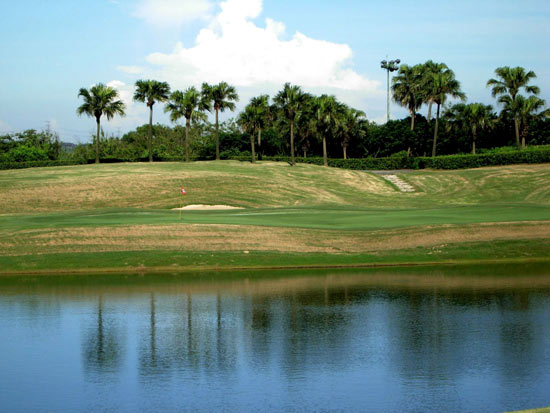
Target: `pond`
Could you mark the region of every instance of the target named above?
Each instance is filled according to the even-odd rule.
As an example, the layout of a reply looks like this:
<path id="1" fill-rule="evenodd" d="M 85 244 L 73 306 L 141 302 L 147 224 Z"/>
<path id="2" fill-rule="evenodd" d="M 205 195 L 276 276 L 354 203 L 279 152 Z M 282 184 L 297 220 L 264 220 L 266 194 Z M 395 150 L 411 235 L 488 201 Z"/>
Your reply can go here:
<path id="1" fill-rule="evenodd" d="M 211 273 L 205 274 L 96 275 L 21 277 L 0 277 L 0 411 L 264 411 L 416 411 L 420 412 L 509 411 L 550 405 L 550 266 L 546 264 L 331 271 Z"/>

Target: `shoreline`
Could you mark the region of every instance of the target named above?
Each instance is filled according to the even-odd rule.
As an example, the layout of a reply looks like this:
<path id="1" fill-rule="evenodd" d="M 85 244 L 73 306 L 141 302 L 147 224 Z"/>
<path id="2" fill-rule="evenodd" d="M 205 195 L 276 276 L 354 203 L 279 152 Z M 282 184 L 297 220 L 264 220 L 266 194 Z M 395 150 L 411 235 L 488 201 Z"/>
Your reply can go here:
<path id="1" fill-rule="evenodd" d="M 468 259 L 460 260 L 430 261 L 390 263 L 379 262 L 371 263 L 336 264 L 312 265 L 292 265 L 240 266 L 145 266 L 123 267 L 67 269 L 49 269 L 29 271 L 22 270 L 6 271 L 0 271 L 0 277 L 49 276 L 56 275 L 60 276 L 69 275 L 93 274 L 102 275 L 118 273 L 125 274 L 156 274 L 175 273 L 184 274 L 214 272 L 249 271 L 313 270 L 317 269 L 322 270 L 392 268 L 399 268 L 445 266 L 476 265 L 486 265 L 534 263 L 548 263 L 550 273 L 550 258 L 543 257 L 535 258 Z"/>

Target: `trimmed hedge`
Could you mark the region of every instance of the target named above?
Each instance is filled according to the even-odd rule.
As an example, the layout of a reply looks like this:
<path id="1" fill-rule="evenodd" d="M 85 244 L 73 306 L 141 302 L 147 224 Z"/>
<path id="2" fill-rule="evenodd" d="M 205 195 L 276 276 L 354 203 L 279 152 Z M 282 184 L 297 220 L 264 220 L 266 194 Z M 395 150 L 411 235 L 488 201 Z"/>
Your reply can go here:
<path id="1" fill-rule="evenodd" d="M 525 164 L 550 163 L 550 148 L 530 148 L 520 151 L 514 151 L 476 155 L 449 155 L 434 157 L 408 157 L 404 156 L 398 157 L 351 159 L 328 159 L 328 166 L 347 169 L 362 170 L 383 170 L 406 169 L 462 169 L 489 166 L 499 166 L 515 164 Z M 323 158 L 319 157 L 304 158 L 296 156 L 295 161 L 299 163 L 305 163 L 319 165 L 323 165 Z M 290 162 L 290 157 L 284 156 L 270 157 L 264 155 L 263 160 L 286 162 Z M 250 157 L 235 157 L 231 159 L 243 161 L 250 161 Z"/>
<path id="2" fill-rule="evenodd" d="M 498 166 L 516 164 L 527 164 L 546 163 L 550 162 L 550 149 L 527 149 L 522 151 L 506 152 L 488 154 L 474 155 L 457 155 L 441 156 L 433 158 L 427 157 L 419 157 L 414 159 L 414 169 L 420 169 L 430 168 L 433 169 L 457 169 L 474 168 L 488 166 Z"/>
<path id="3" fill-rule="evenodd" d="M 328 166 L 347 169 L 360 170 L 381 170 L 404 169 L 408 169 L 413 168 L 413 162 L 414 158 L 400 157 L 390 157 L 386 158 L 370 158 L 338 159 L 328 158 Z M 318 165 L 323 165 L 323 157 L 310 157 L 306 158 L 300 157 L 295 158 L 296 163 L 302 163 Z M 291 158 L 287 156 L 264 156 L 262 160 L 267 161 L 287 162 L 290 163 Z M 231 159 L 242 161 L 250 161 L 251 157 L 246 157 L 238 156 Z"/>
<path id="4" fill-rule="evenodd" d="M 343 159 L 328 159 L 328 166 L 333 167 L 357 170 L 383 170 L 406 169 L 459 169 L 518 164 L 550 163 L 550 147 L 538 148 L 534 147 L 519 151 L 515 151 L 474 155 L 453 155 L 439 156 L 434 158 L 428 157 L 408 157 L 404 156 L 381 158 Z M 46 161 L 12 162 L 0 163 L 0 170 L 29 168 L 35 167 L 79 165 L 94 162 L 94 160 L 48 160 Z M 296 162 L 318 165 L 323 165 L 323 157 L 312 157 L 308 158 L 296 157 Z M 264 161 L 290 162 L 290 156 L 263 156 Z M 111 158 L 101 159 L 101 163 L 111 163 L 128 162 L 126 160 Z M 250 162 L 250 156 L 237 156 L 230 159 Z M 180 157 L 171 159 L 155 159 L 159 161 L 184 161 Z M 197 160 L 193 156 L 190 160 Z"/>

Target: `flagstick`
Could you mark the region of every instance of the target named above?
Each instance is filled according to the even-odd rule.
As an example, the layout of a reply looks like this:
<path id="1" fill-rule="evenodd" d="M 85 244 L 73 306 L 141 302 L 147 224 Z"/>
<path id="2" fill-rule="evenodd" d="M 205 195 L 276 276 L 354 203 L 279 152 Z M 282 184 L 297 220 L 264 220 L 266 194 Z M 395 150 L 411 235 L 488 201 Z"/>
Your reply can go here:
<path id="1" fill-rule="evenodd" d="M 182 218 L 183 202 L 183 196 L 182 194 L 181 202 L 181 206 L 179 216 L 180 221 Z"/>

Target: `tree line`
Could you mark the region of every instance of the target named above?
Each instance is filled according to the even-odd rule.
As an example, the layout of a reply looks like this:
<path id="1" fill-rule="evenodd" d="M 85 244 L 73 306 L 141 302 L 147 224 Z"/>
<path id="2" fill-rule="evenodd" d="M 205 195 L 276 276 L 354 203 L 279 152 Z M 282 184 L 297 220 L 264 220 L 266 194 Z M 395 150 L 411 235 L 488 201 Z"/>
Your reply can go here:
<path id="1" fill-rule="evenodd" d="M 144 103 L 149 109 L 149 123 L 120 137 L 106 137 L 101 128 L 101 120 L 125 115 L 126 108 L 116 89 L 100 83 L 88 88 L 80 88 L 78 95 L 84 101 L 77 109 L 77 114 L 96 118 L 96 131 L 92 145 L 78 145 L 74 156 L 88 157 L 91 150 L 97 164 L 103 158 L 127 160 L 182 159 L 218 159 L 241 155 L 250 156 L 252 162 L 267 155 L 289 155 L 291 164 L 295 164 L 296 152 L 303 156 L 322 156 L 326 166 L 328 157 L 348 158 L 379 157 L 396 155 L 411 156 L 476 152 L 476 147 L 489 148 L 507 145 L 514 142 L 518 150 L 528 144 L 550 144 L 550 111 L 545 108 L 545 101 L 537 96 L 541 90 L 530 82 L 537 76 L 521 67 L 499 67 L 487 84 L 502 109 L 497 115 L 492 106 L 479 103 L 465 103 L 466 98 L 454 73 L 447 65 L 430 61 L 414 65 L 402 64 L 392 80 L 391 92 L 393 100 L 408 110 L 410 117 L 389 121 L 382 126 L 368 121 L 364 112 L 348 106 L 331 95 L 316 96 L 306 92 L 299 86 L 288 83 L 272 98 L 267 95 L 254 96 L 239 115 L 225 122 L 219 122 L 219 112 L 234 111 L 239 98 L 236 88 L 224 82 L 214 85 L 203 83 L 200 90 L 194 87 L 172 91 L 168 83 L 154 80 L 137 80 L 133 100 Z M 24 158 L 21 153 L 16 157 L 9 155 L 20 144 L 24 143 L 33 160 L 39 155 L 30 153 L 28 136 L 17 134 L 0 137 L 0 161 Z M 153 109 L 156 103 L 165 103 L 164 109 L 169 115 L 174 127 L 153 124 Z M 59 148 L 53 151 L 37 143 L 42 148 L 39 157 L 50 159 L 59 155 Z M 418 113 L 423 106 L 427 106 L 427 117 Z M 214 114 L 214 124 L 208 122 L 208 113 Z M 448 105 L 449 99 L 459 99 L 460 103 Z M 176 123 L 185 118 L 184 128 Z M 46 140 L 56 141 L 49 134 Z"/>
<path id="2" fill-rule="evenodd" d="M 538 87 L 528 83 L 537 76 L 533 71 L 527 71 L 521 67 L 510 67 L 506 66 L 497 68 L 495 72 L 496 77 L 487 80 L 487 87 L 491 88 L 492 95 L 503 107 L 498 117 L 494 112 L 492 106 L 479 103 L 460 103 L 447 107 L 444 114 L 448 128 L 457 130 L 469 134 L 472 139 L 472 153 L 476 154 L 476 141 L 479 130 L 494 128 L 498 121 L 503 122 L 513 118 L 517 150 L 520 149 L 520 134 L 522 138 L 521 147 L 525 148 L 527 135 L 530 123 L 538 118 L 544 118 L 550 116 L 550 110 L 544 109 L 546 102 L 537 96 L 541 92 Z M 400 66 L 398 74 L 392 80 L 393 99 L 398 103 L 408 109 L 411 117 L 411 130 L 414 130 L 415 112 L 424 104 L 428 104 L 428 112 L 427 121 L 430 121 L 433 103 L 437 105 L 432 151 L 432 156 L 436 155 L 440 109 L 449 96 L 465 101 L 466 97 L 460 88 L 460 84 L 456 79 L 453 71 L 444 63 L 436 63 L 430 60 L 425 63 L 412 66 L 404 64 Z M 521 95 L 523 90 L 528 96 Z"/>

